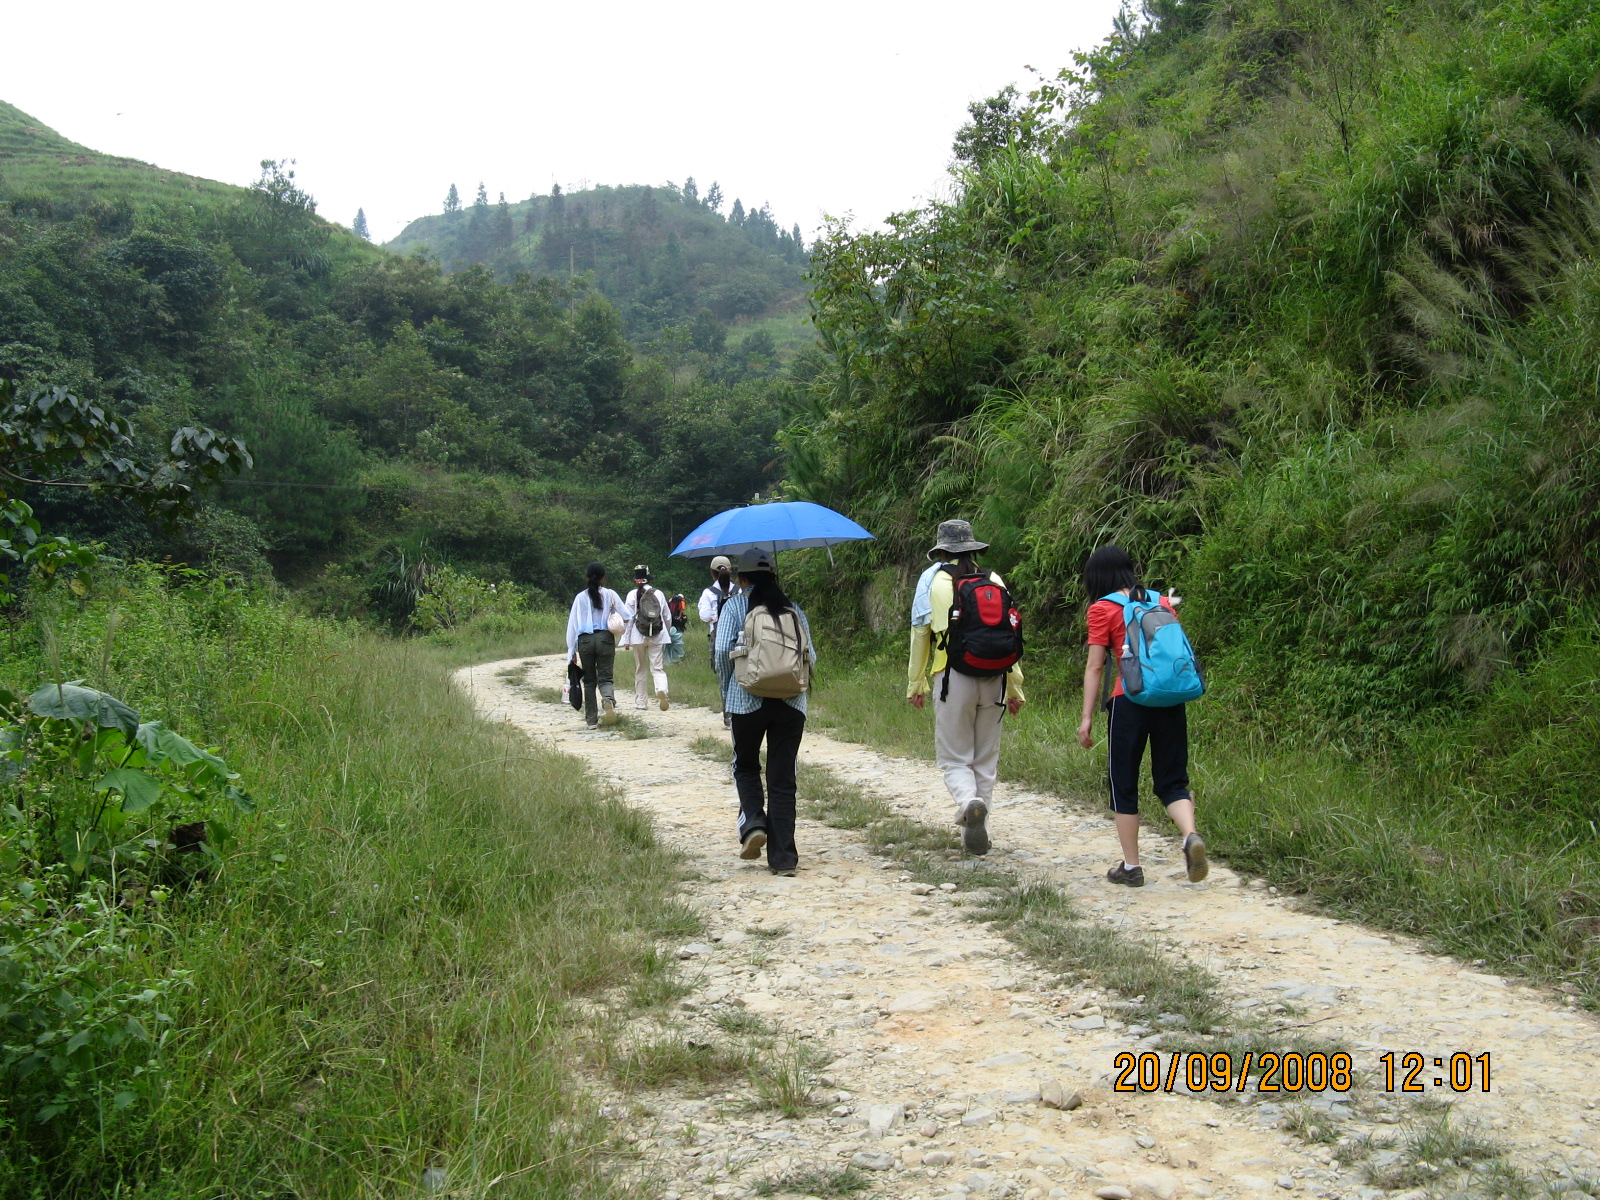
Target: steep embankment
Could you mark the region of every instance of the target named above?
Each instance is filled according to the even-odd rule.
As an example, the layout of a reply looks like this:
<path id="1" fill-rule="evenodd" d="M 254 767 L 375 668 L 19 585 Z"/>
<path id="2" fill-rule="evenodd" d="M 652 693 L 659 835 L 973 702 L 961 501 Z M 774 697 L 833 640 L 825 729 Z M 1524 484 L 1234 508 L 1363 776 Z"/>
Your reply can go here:
<path id="1" fill-rule="evenodd" d="M 1197 756 L 1227 847 L 1281 882 L 1595 994 L 1600 965 L 1600 817 L 1587 763 L 1600 730 L 1600 667 L 1592 564 L 1600 553 L 1600 427 L 1595 370 L 1600 332 L 1600 13 L 1575 0 L 1399 4 L 1164 0 L 1057 79 L 977 106 L 958 140 L 962 172 L 957 196 L 877 234 L 836 230 L 812 249 L 817 319 L 826 347 L 788 432 L 790 490 L 845 508 L 880 536 L 809 590 L 839 621 L 900 620 L 900 595 L 937 519 L 970 514 L 1030 612 L 1036 645 L 1082 644 L 1078 570 L 1096 544 L 1124 542 L 1160 585 L 1177 585 L 1213 687 L 1197 714 Z M 1073 707 L 1074 665 L 1064 653 L 1038 695 Z"/>

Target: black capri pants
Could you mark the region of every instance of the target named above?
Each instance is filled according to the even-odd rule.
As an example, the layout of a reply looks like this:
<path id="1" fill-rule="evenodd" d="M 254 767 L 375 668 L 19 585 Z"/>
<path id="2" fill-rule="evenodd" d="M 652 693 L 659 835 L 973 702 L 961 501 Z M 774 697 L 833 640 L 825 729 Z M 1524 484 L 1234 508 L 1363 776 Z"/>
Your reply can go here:
<path id="1" fill-rule="evenodd" d="M 1108 701 L 1108 787 L 1112 812 L 1135 816 L 1138 812 L 1138 777 L 1147 746 L 1150 752 L 1152 782 L 1155 796 L 1165 805 L 1192 798 L 1187 771 L 1186 705 L 1157 708 L 1141 705 L 1120 694 Z"/>

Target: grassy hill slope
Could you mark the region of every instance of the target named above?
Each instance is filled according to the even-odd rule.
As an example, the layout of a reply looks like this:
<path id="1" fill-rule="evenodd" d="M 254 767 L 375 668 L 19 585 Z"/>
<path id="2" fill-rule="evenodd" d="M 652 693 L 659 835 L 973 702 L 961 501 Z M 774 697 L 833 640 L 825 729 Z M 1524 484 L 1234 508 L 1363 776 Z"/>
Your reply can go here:
<path id="1" fill-rule="evenodd" d="M 245 189 L 156 167 L 138 160 L 100 153 L 72 142 L 8 103 L 0 101 L 0 198 L 47 197 L 59 204 L 81 207 L 97 204 L 134 204 L 165 203 L 211 204 L 235 201 L 245 194 Z"/>

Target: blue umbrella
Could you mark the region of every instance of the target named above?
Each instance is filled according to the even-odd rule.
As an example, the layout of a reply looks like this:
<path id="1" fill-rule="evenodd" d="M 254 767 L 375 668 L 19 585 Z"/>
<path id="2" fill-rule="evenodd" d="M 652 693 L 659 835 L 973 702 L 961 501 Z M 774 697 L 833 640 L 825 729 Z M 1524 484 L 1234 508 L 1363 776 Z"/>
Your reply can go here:
<path id="1" fill-rule="evenodd" d="M 778 551 L 831 545 L 852 540 L 871 540 L 874 536 L 858 524 L 829 508 L 810 502 L 773 502 L 728 510 L 705 521 L 685 538 L 671 554 L 691 558 L 703 558 L 718 555 L 736 555 L 747 549 L 758 548 Z"/>

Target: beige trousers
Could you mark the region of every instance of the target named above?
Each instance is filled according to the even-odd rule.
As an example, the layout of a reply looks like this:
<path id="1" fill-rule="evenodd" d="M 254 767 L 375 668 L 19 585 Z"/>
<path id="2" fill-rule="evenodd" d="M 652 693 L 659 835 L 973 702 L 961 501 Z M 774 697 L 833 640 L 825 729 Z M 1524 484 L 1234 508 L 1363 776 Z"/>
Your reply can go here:
<path id="1" fill-rule="evenodd" d="M 664 644 L 641 644 L 631 646 L 636 663 L 635 691 L 637 703 L 648 703 L 655 692 L 666 692 L 669 687 L 664 665 Z M 649 688 L 653 681 L 653 691 Z"/>
<path id="2" fill-rule="evenodd" d="M 991 800 L 997 773 L 1004 707 L 1001 700 L 1004 677 L 980 679 L 948 670 L 933 677 L 929 701 L 934 708 L 936 760 L 953 801 L 962 810 L 973 799 Z M 941 701 L 946 673 L 949 677 L 948 696 Z"/>

